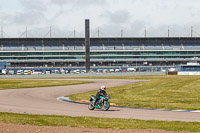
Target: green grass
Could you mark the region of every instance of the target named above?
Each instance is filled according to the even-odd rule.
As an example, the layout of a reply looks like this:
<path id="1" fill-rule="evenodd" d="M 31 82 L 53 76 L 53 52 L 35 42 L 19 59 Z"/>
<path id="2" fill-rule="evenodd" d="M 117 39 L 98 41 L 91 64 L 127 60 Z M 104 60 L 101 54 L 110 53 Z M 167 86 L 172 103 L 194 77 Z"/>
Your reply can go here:
<path id="1" fill-rule="evenodd" d="M 0 80 L 0 90 L 7 89 L 12 89 L 27 88 L 44 87 L 59 86 L 70 85 L 81 84 L 90 83 L 92 82 L 78 81 L 74 81 L 58 80 L 20 80 L 9 79 L 5 80 Z"/>
<path id="2" fill-rule="evenodd" d="M 149 81 L 133 84 L 121 86 L 110 88 L 107 89 L 107 93 L 111 96 L 110 102 L 117 104 L 119 106 L 140 107 L 153 108 L 176 109 L 199 110 L 200 110 L 200 76 L 131 76 L 127 77 L 107 77 L 105 78 L 126 79 L 140 79 L 149 80 Z M 90 95 L 94 94 L 98 91 L 93 91 L 91 92 L 87 92 L 87 93 L 71 95 L 70 99 L 77 101 L 78 100 L 88 100 Z"/>
<path id="3" fill-rule="evenodd" d="M 32 125 L 47 126 L 63 126 L 78 127 L 97 128 L 101 128 L 122 129 L 158 129 L 172 131 L 182 131 L 199 132 L 200 130 L 200 123 L 196 122 L 185 122 L 171 121 L 173 122 L 165 121 L 145 120 L 122 119 L 116 118 L 105 118 L 85 117 L 75 117 L 65 116 L 45 115 L 32 115 L 22 114 L 4 113 L 0 113 L 0 121 L 2 121 L 8 123 L 28 124 Z"/>

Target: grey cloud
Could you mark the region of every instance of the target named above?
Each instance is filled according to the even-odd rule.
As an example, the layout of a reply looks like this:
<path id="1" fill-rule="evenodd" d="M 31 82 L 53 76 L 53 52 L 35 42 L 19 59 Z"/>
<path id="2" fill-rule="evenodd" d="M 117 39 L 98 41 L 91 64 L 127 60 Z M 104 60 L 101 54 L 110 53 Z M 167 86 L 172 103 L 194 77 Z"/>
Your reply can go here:
<path id="1" fill-rule="evenodd" d="M 109 4 L 105 1 L 107 0 L 77 0 L 76 4 L 77 3 L 81 5 L 87 6 L 88 5 L 99 5 L 97 6 L 101 5 L 104 5 Z"/>
<path id="2" fill-rule="evenodd" d="M 131 36 L 138 37 L 144 37 L 144 33 L 145 29 L 146 26 L 150 24 L 145 21 L 139 20 L 138 20 L 134 22 L 129 26 L 131 27 L 128 27 L 127 31 Z"/>
<path id="3" fill-rule="evenodd" d="M 5 26 L 6 25 L 10 26 L 13 25 L 19 26 L 19 25 L 23 26 L 30 25 L 37 25 L 46 21 L 45 16 L 41 13 L 39 12 L 29 11 L 24 13 L 22 12 L 16 12 L 15 14 L 1 13 L 0 18 L 2 21 L 1 20 L 0 24 Z"/>
<path id="4" fill-rule="evenodd" d="M 20 3 L 24 9 L 28 10 L 43 11 L 47 9 L 47 5 L 44 3 L 47 1 L 43 0 L 19 0 Z"/>
<path id="5" fill-rule="evenodd" d="M 39 24 L 46 21 L 45 16 L 40 12 L 34 11 L 31 11 L 22 13 L 21 12 L 16 14 L 15 16 L 14 14 L 13 21 L 13 22 L 19 25 L 28 25 L 26 24 L 30 25 Z"/>
<path id="6" fill-rule="evenodd" d="M 99 5 L 97 6 L 101 5 L 105 5 L 108 4 L 106 0 L 51 0 L 51 3 L 54 4 L 61 6 L 63 6 L 65 4 L 73 4 L 74 5 L 75 4 L 77 6 L 84 6 L 95 5 Z"/>
<path id="7" fill-rule="evenodd" d="M 106 24 L 101 27 L 99 27 L 100 33 L 100 37 L 117 37 L 120 32 L 121 28 L 120 30 L 121 27 L 115 24 L 109 24 L 111 25 Z M 98 29 L 96 28 L 97 29 L 93 29 L 91 33 L 92 38 L 93 36 L 97 37 L 97 34 L 96 34 Z"/>
<path id="8" fill-rule="evenodd" d="M 51 0 L 52 5 L 53 4 L 62 5 L 67 4 L 73 2 L 70 0 Z"/>
<path id="9" fill-rule="evenodd" d="M 57 18 L 58 18 L 64 14 L 65 14 L 67 13 L 63 10 L 61 10 L 54 13 L 56 14 L 52 15 L 54 16 L 50 18 L 49 21 L 54 23 L 55 21 L 56 23 Z"/>
<path id="10" fill-rule="evenodd" d="M 109 22 L 113 23 L 120 24 L 128 23 L 130 19 L 131 16 L 130 15 L 128 11 L 124 10 L 119 10 L 115 12 L 112 12 L 108 11 L 101 15 L 103 17 L 108 19 L 109 21 Z"/>
<path id="11" fill-rule="evenodd" d="M 9 14 L 4 12 L 0 12 L 0 21 L 1 19 L 0 24 L 2 26 L 7 25 L 11 22 L 12 18 L 13 17 Z"/>

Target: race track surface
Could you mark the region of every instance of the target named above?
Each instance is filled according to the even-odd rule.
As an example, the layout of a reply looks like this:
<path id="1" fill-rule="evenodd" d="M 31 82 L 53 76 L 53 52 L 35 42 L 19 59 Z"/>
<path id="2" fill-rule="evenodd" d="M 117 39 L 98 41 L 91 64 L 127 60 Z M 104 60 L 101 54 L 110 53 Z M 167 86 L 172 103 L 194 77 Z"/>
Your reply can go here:
<path id="1" fill-rule="evenodd" d="M 93 90 L 97 90 L 101 85 L 105 85 L 108 87 L 106 88 L 122 85 L 128 84 L 132 84 L 138 82 L 142 82 L 138 80 L 133 80 L 111 79 L 75 79 L 77 80 L 88 81 L 92 81 L 96 83 L 65 86 L 53 87 L 31 88 L 20 89 L 6 90 L 0 90 L 0 112 L 26 113 L 27 114 L 39 114 L 56 115 L 79 116 L 105 117 L 114 118 L 142 119 L 143 120 L 156 120 L 179 121 L 184 121 L 191 122 L 193 121 L 200 122 L 200 113 L 188 112 L 179 112 L 165 111 L 153 110 L 137 109 L 125 108 L 111 107 L 109 111 L 103 111 L 99 110 L 89 111 L 87 105 L 72 103 L 58 101 L 57 98 L 61 96 L 65 96 L 71 94 L 84 92 Z M 89 95 L 88 98 L 89 100 Z"/>

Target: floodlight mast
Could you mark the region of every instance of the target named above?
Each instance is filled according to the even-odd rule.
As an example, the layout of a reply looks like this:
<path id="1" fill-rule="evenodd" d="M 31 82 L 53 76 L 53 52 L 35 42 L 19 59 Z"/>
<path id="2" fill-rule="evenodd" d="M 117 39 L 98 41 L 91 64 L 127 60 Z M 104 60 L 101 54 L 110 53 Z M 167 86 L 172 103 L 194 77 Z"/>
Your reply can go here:
<path id="1" fill-rule="evenodd" d="M 90 28 L 89 19 L 85 19 L 85 62 L 86 72 L 88 73 L 90 70 Z"/>

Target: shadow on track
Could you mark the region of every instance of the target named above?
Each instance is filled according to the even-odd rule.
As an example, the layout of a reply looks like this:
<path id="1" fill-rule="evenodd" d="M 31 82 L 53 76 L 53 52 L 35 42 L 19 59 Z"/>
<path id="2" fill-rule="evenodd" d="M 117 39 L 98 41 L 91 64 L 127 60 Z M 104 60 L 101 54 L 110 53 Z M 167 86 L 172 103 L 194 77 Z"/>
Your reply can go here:
<path id="1" fill-rule="evenodd" d="M 108 110 L 106 111 L 99 109 L 93 111 L 99 111 L 110 112 L 119 111 L 121 110 Z"/>

